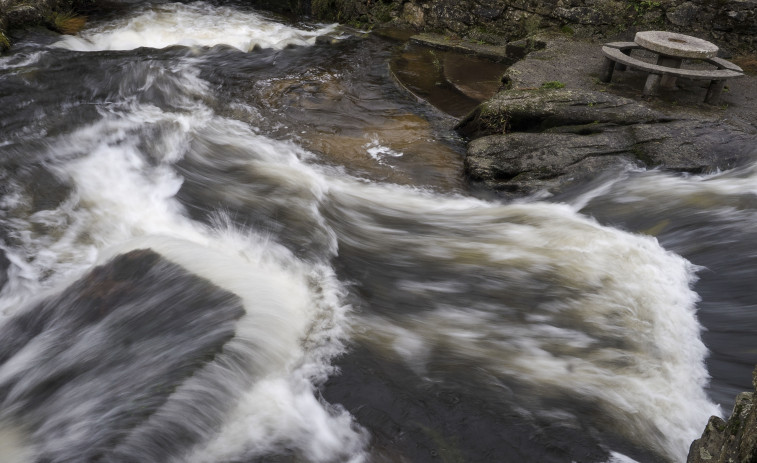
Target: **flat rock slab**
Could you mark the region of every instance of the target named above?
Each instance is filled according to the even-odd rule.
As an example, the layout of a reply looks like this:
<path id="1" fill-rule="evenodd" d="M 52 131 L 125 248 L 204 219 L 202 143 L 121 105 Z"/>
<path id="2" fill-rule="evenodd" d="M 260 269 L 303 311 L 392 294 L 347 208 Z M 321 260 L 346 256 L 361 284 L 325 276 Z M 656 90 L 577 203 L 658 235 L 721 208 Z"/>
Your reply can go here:
<path id="1" fill-rule="evenodd" d="M 611 84 L 603 84 L 598 77 L 602 68 L 602 44 L 574 40 L 561 36 L 544 37 L 547 48 L 533 52 L 510 67 L 503 77 L 504 90 L 480 105 L 457 125 L 456 130 L 470 140 L 464 170 L 474 187 L 497 192 L 502 197 L 513 198 L 543 191 L 556 194 L 631 165 L 690 173 L 704 173 L 733 168 L 757 157 L 757 79 L 749 76 L 729 83 L 730 91 L 723 93 L 720 107 L 705 106 L 701 101 L 706 89 L 691 81 L 681 82 L 677 89 L 652 100 L 643 100 L 640 89 L 645 75 L 633 71 L 617 72 L 618 78 Z M 556 83 L 565 88 L 550 89 L 548 83 Z"/>
<path id="2" fill-rule="evenodd" d="M 502 91 L 481 105 L 458 124 L 455 129 L 464 136 L 474 138 L 486 135 L 514 132 L 537 132 L 560 126 L 609 123 L 620 125 L 672 121 L 672 118 L 629 99 L 605 93 L 574 89 L 556 89 L 533 88 Z"/>
<path id="3" fill-rule="evenodd" d="M 545 44 L 538 40 L 522 40 L 510 43 L 506 45 L 496 45 L 477 43 L 466 41 L 460 39 L 442 35 L 429 33 L 423 33 L 411 37 L 410 42 L 417 44 L 440 49 L 453 51 L 465 54 L 469 54 L 499 62 L 511 62 L 527 55 L 530 51 L 543 48 Z"/>
<path id="4" fill-rule="evenodd" d="M 633 155 L 627 146 L 614 147 L 616 143 L 621 143 L 623 135 L 615 133 L 600 134 L 589 137 L 577 137 L 570 134 L 548 133 L 535 134 L 527 133 L 515 133 L 507 135 L 492 135 L 479 138 L 471 142 L 465 161 L 466 174 L 475 183 L 505 195 L 521 196 L 535 193 L 540 190 L 556 192 L 574 183 L 587 181 L 607 170 L 631 162 Z"/>
<path id="5" fill-rule="evenodd" d="M 543 190 L 556 194 L 569 187 L 589 181 L 605 171 L 630 165 L 692 173 L 705 173 L 732 168 L 757 154 L 754 136 L 719 121 L 677 120 L 628 99 L 603 93 L 580 90 L 521 90 L 501 91 L 496 97 L 483 104 L 457 126 L 460 132 L 474 139 L 469 144 L 465 165 L 466 174 L 473 182 L 508 196 L 528 195 Z"/>

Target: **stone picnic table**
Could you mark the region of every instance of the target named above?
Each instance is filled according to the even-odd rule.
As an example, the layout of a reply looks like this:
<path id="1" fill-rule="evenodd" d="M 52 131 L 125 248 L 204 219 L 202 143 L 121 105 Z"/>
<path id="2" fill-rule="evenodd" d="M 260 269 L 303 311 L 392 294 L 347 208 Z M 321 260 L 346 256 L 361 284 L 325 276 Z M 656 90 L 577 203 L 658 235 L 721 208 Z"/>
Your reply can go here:
<path id="1" fill-rule="evenodd" d="M 659 87 L 670 89 L 675 86 L 676 79 L 680 77 L 695 80 L 710 80 L 705 102 L 716 105 L 727 79 L 744 76 L 743 70 L 738 66 L 726 60 L 716 57 L 718 50 L 717 46 L 705 40 L 677 33 L 664 31 L 644 31 L 636 34 L 633 42 L 613 42 L 604 44 L 602 51 L 605 58 L 603 71 L 600 80 L 610 83 L 615 68 L 620 71 L 630 68 L 649 73 L 644 87 L 643 96 L 655 94 Z M 631 56 L 632 50 L 644 50 L 658 54 L 656 65 Z M 694 60 L 712 65 L 716 69 L 694 69 L 682 68 L 683 60 Z"/>

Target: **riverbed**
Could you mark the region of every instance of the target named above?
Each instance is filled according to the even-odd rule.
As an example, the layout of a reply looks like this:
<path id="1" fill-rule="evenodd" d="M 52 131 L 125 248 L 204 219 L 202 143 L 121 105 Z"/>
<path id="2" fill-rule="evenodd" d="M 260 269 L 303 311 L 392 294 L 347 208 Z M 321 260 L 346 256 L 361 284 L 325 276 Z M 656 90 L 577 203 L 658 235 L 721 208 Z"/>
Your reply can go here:
<path id="1" fill-rule="evenodd" d="M 21 461 L 145 461 L 206 462 L 620 462 L 684 461 L 691 441 L 701 433 L 710 415 L 729 413 L 736 393 L 750 388 L 757 295 L 754 289 L 757 164 L 702 177 L 626 167 L 556 198 L 543 195 L 507 202 L 469 187 L 461 171 L 466 143 L 451 130 L 467 99 L 441 110 L 407 91 L 390 64 L 433 66 L 438 55 L 418 54 L 390 37 L 323 24 L 290 21 L 241 6 L 198 2 L 132 5 L 113 17 L 94 18 L 76 37 L 28 31 L 0 61 L 1 242 L 6 277 L 0 296 L 0 332 L 47 300 L 53 300 L 98 266 L 135 249 L 152 249 L 173 263 L 134 300 L 166 299 L 163 305 L 179 312 L 168 289 L 178 267 L 240 298 L 243 311 L 228 342 L 247 345 L 228 365 L 214 359 L 213 377 L 193 388 L 178 383 L 162 395 L 183 394 L 182 407 L 159 409 L 167 427 L 203 423 L 190 438 L 176 431 L 170 444 L 148 431 L 152 417 L 133 417 L 156 391 L 161 362 L 182 364 L 200 321 L 180 322 L 139 351 L 99 350 L 100 336 L 116 336 L 130 325 L 110 324 L 107 331 L 72 331 L 80 346 L 60 354 L 63 364 L 46 361 L 45 338 L 60 332 L 54 310 L 44 319 L 44 330 L 0 366 L 0 441 Z M 109 410 L 87 405 L 114 380 L 96 375 L 106 363 L 136 382 L 140 399 L 114 393 Z M 121 436 L 117 443 L 99 442 L 96 450 L 80 450 L 95 431 Z M 150 445 L 126 445 L 137 434 Z M 181 344 L 170 341 L 186 328 Z"/>

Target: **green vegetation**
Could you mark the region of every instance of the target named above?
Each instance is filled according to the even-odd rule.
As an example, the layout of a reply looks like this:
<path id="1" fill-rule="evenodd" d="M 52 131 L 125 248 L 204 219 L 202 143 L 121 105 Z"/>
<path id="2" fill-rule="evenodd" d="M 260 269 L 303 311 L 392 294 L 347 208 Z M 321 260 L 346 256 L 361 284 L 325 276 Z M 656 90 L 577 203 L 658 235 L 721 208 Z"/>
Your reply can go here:
<path id="1" fill-rule="evenodd" d="M 71 11 L 65 12 L 54 12 L 50 21 L 53 29 L 63 34 L 73 35 L 82 30 L 86 23 L 87 17 L 78 15 Z"/>
<path id="2" fill-rule="evenodd" d="M 546 82 L 542 83 L 541 88 L 544 89 L 560 89 L 565 87 L 565 84 L 559 81 L 548 81 L 550 82 Z"/>
<path id="3" fill-rule="evenodd" d="M 379 2 L 374 5 L 371 11 L 371 13 L 377 21 L 383 23 L 388 22 L 392 20 L 391 14 L 393 9 L 393 4 L 383 3 Z"/>
<path id="4" fill-rule="evenodd" d="M 1 31 L 0 32 L 0 52 L 1 52 L 10 48 L 10 41 L 5 34 Z"/>
<path id="5" fill-rule="evenodd" d="M 325 19 L 339 19 L 340 13 L 337 13 L 337 18 L 334 18 L 333 12 L 338 11 L 339 7 L 335 0 L 311 0 L 311 8 L 312 14 L 318 18 Z"/>
<path id="6" fill-rule="evenodd" d="M 628 8 L 634 10 L 637 15 L 642 15 L 654 9 L 658 9 L 661 5 L 661 1 L 641 0 L 631 0 Z"/>
<path id="7" fill-rule="evenodd" d="M 574 29 L 568 25 L 563 25 L 560 29 L 561 32 L 566 35 L 573 36 L 575 33 Z"/>
<path id="8" fill-rule="evenodd" d="M 649 23 L 651 18 L 647 17 L 647 13 L 654 12 L 658 13 L 657 19 L 651 19 L 651 23 L 658 23 L 662 22 L 664 17 L 662 14 L 661 3 L 660 1 L 644 0 L 631 0 L 627 9 L 635 11 L 635 18 L 633 21 L 634 26 L 643 23 Z"/>

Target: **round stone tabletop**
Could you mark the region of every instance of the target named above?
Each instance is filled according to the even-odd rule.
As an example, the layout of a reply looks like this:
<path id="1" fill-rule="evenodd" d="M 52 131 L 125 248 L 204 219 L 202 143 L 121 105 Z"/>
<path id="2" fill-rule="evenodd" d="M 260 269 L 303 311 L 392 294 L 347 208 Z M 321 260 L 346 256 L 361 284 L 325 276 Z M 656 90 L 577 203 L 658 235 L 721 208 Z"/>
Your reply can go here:
<path id="1" fill-rule="evenodd" d="M 713 57 L 717 54 L 718 50 L 717 46 L 705 40 L 677 33 L 664 31 L 645 31 L 636 33 L 634 41 L 639 45 L 647 49 L 662 54 L 682 58 L 688 58 L 697 59 Z"/>

